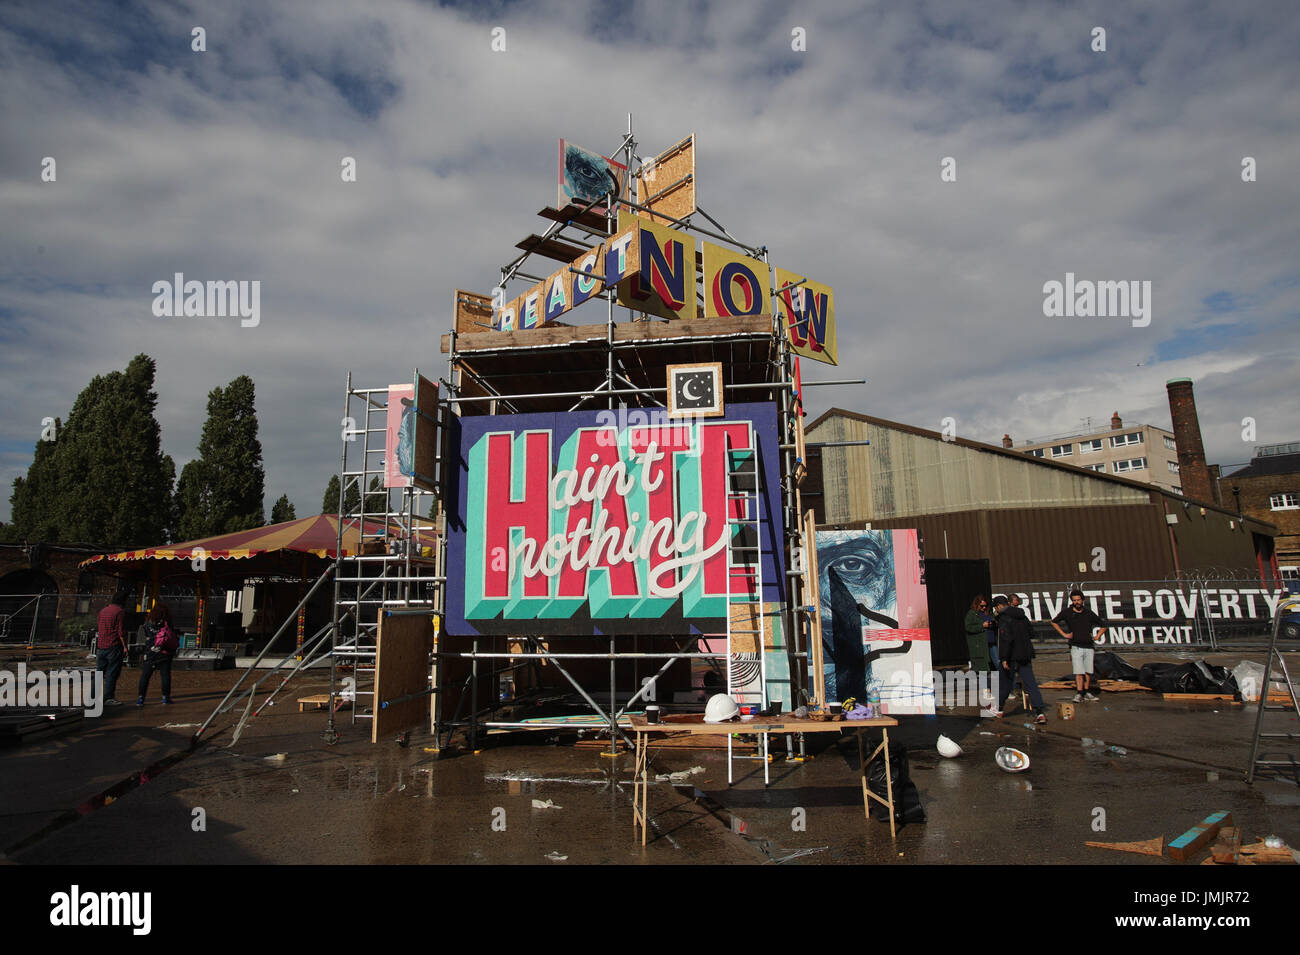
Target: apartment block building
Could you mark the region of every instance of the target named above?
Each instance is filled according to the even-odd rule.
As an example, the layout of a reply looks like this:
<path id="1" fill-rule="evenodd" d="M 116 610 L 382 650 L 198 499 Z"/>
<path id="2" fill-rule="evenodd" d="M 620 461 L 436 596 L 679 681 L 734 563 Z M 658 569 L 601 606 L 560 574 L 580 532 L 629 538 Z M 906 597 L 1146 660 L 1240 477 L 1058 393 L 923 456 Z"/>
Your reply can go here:
<path id="1" fill-rule="evenodd" d="M 1178 494 L 1183 493 L 1175 435 L 1172 431 L 1147 424 L 1125 425 L 1117 412 L 1112 417 L 1109 427 L 1094 428 L 1072 433 L 1066 433 L 1014 444 L 1009 435 L 1003 435 L 1004 448 L 1014 448 L 1030 456 L 1147 483 Z"/>

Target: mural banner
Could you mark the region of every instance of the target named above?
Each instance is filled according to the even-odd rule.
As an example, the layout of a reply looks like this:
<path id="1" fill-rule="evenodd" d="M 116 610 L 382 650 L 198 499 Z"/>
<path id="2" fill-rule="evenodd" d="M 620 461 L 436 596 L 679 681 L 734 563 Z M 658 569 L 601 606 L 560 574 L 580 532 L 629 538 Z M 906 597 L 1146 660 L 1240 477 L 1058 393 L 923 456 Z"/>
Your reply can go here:
<path id="1" fill-rule="evenodd" d="M 850 698 L 866 702 L 870 688 L 878 688 L 885 715 L 934 714 L 934 695 L 927 596 L 918 532 L 914 530 L 853 530 L 849 531 L 817 531 L 816 538 L 823 644 L 823 662 L 827 699 L 842 702 Z"/>
<path id="2" fill-rule="evenodd" d="M 753 534 L 731 520 L 757 519 L 764 601 L 785 602 L 785 584 L 778 469 L 779 441 L 774 403 L 732 403 L 723 418 L 679 419 L 612 411 L 460 417 L 450 445 L 458 449 L 450 493 L 455 505 L 448 522 L 447 633 L 454 635 L 661 633 L 691 635 L 725 635 L 729 602 L 754 596 L 754 577 L 729 556 L 729 539 Z M 760 478 L 759 515 L 744 513 L 751 499 L 734 493 L 734 471 L 749 471 L 755 454 Z"/>

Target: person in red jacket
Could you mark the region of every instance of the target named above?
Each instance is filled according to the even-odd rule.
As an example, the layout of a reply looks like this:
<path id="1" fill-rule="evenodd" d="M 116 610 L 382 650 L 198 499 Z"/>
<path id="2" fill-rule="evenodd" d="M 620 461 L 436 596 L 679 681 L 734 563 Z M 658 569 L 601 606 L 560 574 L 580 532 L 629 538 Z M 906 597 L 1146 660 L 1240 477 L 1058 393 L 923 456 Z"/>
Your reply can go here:
<path id="1" fill-rule="evenodd" d="M 149 682 L 155 669 L 161 673 L 162 703 L 171 705 L 171 670 L 176 651 L 179 646 L 179 639 L 172 624 L 170 611 L 167 605 L 161 601 L 156 601 L 143 628 L 146 636 L 146 652 L 142 664 L 142 670 L 138 688 L 137 706 L 143 706 Z"/>
<path id="2" fill-rule="evenodd" d="M 104 672 L 104 704 L 116 706 L 121 704 L 115 698 L 116 686 L 126 652 L 126 615 L 125 606 L 128 596 L 126 588 L 118 588 L 109 604 L 100 611 L 97 620 L 97 670 Z"/>

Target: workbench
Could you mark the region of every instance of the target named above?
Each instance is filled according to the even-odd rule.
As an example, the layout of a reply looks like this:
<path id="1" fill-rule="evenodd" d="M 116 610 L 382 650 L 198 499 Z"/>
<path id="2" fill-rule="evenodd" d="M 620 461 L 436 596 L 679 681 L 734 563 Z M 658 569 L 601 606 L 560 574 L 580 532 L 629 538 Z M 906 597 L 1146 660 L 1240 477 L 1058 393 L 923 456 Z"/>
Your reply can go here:
<path id="1" fill-rule="evenodd" d="M 648 754 L 651 734 L 670 735 L 681 734 L 706 735 L 759 734 L 767 738 L 771 734 L 822 733 L 852 731 L 856 734 L 860 760 L 864 813 L 869 821 L 870 800 L 874 799 L 886 806 L 889 813 L 891 838 L 896 836 L 892 771 L 889 761 L 888 728 L 898 726 L 897 720 L 891 717 L 877 717 L 869 719 L 824 721 L 810 718 L 778 717 L 735 720 L 719 723 L 706 723 L 700 714 L 686 715 L 666 715 L 657 723 L 649 723 L 644 716 L 631 716 L 630 728 L 636 735 L 634 780 L 634 837 L 639 827 L 642 845 L 646 845 L 648 822 Z M 883 798 L 870 791 L 867 782 L 867 765 L 883 752 L 885 761 L 887 798 Z M 862 732 L 880 728 L 883 739 L 867 757 L 863 748 Z M 765 754 L 768 748 L 765 744 L 759 751 Z"/>

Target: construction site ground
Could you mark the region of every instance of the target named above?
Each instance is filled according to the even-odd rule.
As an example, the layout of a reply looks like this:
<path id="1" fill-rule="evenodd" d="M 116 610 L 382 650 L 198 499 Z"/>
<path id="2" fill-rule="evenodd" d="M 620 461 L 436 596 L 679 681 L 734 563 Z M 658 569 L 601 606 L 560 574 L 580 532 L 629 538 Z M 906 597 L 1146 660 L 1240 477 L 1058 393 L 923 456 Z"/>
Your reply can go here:
<path id="1" fill-rule="evenodd" d="M 190 738 L 238 677 L 237 671 L 175 673 L 175 705 L 160 705 L 156 681 L 148 706 L 123 705 L 55 736 L 0 750 L 0 861 L 17 865 L 308 864 L 853 864 L 1085 864 L 1171 866 L 1201 863 L 1208 849 L 1185 862 L 1086 846 L 1088 841 L 1133 842 L 1162 837 L 1166 843 L 1215 811 L 1229 810 L 1246 843 L 1272 834 L 1300 847 L 1300 788 L 1293 778 L 1244 782 L 1255 718 L 1255 706 L 1218 702 L 1170 702 L 1151 692 L 1104 693 L 1100 702 L 1077 704 L 1075 720 L 1057 719 L 1054 706 L 1073 692 L 1047 689 L 1050 722 L 1035 728 L 1021 711 L 990 721 L 971 709 L 901 719 L 890 743 L 905 746 L 928 822 L 904 826 L 892 841 L 887 822 L 864 820 L 857 748 L 851 735 L 809 741 L 811 759 L 788 761 L 782 739 L 775 739 L 770 786 L 764 787 L 760 762 L 737 762 L 737 783 L 727 786 L 726 750 L 654 749 L 649 794 L 650 839 L 644 848 L 633 834 L 633 755 L 561 742 L 545 732 L 480 738 L 480 752 L 439 755 L 428 732 L 413 732 L 406 747 L 391 739 L 369 742 L 369 725 L 339 714 L 339 743 L 325 743 L 326 712 L 298 710 L 297 698 L 326 690 L 327 675 L 299 676 L 231 742 L 243 705 L 217 719 L 201 745 L 191 749 Z M 1191 652 L 1143 656 L 1135 663 L 1200 658 L 1230 666 L 1263 653 Z M 1030 754 L 1030 770 L 1013 776 L 995 766 L 994 751 L 1006 744 Z M 1068 657 L 1045 652 L 1035 664 L 1040 681 L 1068 673 Z M 934 747 L 941 732 L 961 744 L 963 756 L 945 760 Z M 1276 727 L 1299 731 L 1294 713 L 1268 715 Z M 121 695 L 130 698 L 137 671 L 127 669 Z M 1084 746 L 1084 737 L 1103 740 L 1104 746 Z"/>

